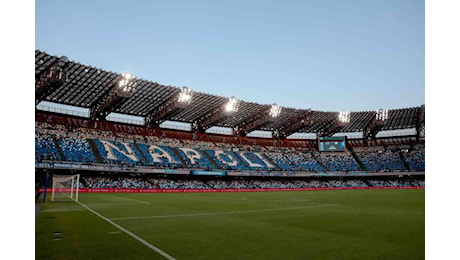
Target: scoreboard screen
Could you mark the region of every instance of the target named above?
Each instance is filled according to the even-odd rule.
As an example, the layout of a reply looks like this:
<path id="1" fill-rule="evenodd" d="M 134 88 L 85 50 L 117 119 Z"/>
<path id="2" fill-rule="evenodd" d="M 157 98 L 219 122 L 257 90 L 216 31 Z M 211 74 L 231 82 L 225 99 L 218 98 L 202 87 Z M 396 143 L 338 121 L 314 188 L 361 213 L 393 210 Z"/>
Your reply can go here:
<path id="1" fill-rule="evenodd" d="M 318 141 L 319 147 L 319 151 L 322 152 L 342 152 L 346 151 L 346 138 L 344 137 L 320 137 Z"/>

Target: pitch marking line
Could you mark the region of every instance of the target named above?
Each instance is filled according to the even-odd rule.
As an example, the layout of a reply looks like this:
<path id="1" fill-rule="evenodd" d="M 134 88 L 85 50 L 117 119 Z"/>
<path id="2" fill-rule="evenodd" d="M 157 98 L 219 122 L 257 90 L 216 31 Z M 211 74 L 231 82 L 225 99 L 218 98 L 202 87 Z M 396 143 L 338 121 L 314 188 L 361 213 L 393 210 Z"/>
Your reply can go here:
<path id="1" fill-rule="evenodd" d="M 219 212 L 203 213 L 189 214 L 173 215 L 167 215 L 145 216 L 136 217 L 116 218 L 112 218 L 109 220 L 125 220 L 146 219 L 169 218 L 180 217 L 186 217 L 205 216 L 222 215 L 231 214 L 235 214 L 242 213 L 240 214 L 249 213 L 267 212 L 274 211 L 290 210 L 301 209 L 315 208 L 328 207 L 337 206 L 337 204 L 323 204 L 319 205 L 300 207 L 279 208 L 271 209 L 264 209 L 256 210 L 238 211 Z"/>
<path id="2" fill-rule="evenodd" d="M 265 201 L 274 202 L 272 201 L 279 202 L 320 202 L 318 201 L 306 199 L 288 199 L 282 200 L 258 199 L 254 199 L 243 197 L 238 199 L 220 198 L 211 199 L 209 198 L 203 198 L 199 197 L 201 198 L 179 198 L 179 199 L 199 201 L 239 201 L 243 200 L 248 201 Z"/>
<path id="3" fill-rule="evenodd" d="M 127 234 L 143 244 L 169 260 L 176 260 L 175 258 L 163 251 L 162 250 L 146 241 L 133 233 L 117 224 L 109 219 L 103 216 L 80 202 L 76 201 L 77 203 L 94 214 L 111 224 L 123 232 Z"/>
<path id="4" fill-rule="evenodd" d="M 120 196 L 119 196 L 114 195 L 110 196 L 118 199 L 127 200 L 125 201 L 130 201 L 143 204 L 151 204 L 151 202 L 135 199 L 122 197 Z"/>

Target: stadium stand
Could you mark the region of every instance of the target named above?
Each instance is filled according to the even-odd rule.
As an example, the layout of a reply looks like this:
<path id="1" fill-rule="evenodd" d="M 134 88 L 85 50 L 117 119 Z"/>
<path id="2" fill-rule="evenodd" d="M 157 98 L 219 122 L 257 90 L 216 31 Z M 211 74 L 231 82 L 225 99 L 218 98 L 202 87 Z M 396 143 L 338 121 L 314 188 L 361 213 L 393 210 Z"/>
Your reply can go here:
<path id="1" fill-rule="evenodd" d="M 139 153 L 140 153 L 133 145 L 132 143 L 119 142 L 100 139 L 94 139 L 99 152 L 104 159 L 106 163 L 124 164 L 133 165 L 141 165 L 145 163 Z"/>
<path id="2" fill-rule="evenodd" d="M 311 154 L 310 152 L 305 153 L 301 152 L 289 152 L 273 153 L 274 152 L 266 154 L 283 170 L 289 171 L 294 170 L 316 171 L 317 172 L 325 170 Z"/>
<path id="3" fill-rule="evenodd" d="M 150 165 L 160 168 L 170 167 L 168 168 L 182 168 L 183 166 L 180 160 L 170 147 L 164 145 L 160 145 L 138 144 L 137 146 L 140 150 L 139 152 L 143 154 L 146 158 L 146 165 Z"/>
<path id="4" fill-rule="evenodd" d="M 385 117 L 379 117 L 379 111 L 344 111 L 350 117 L 343 121 L 338 112 L 282 107 L 277 113 L 273 113 L 273 106 L 238 100 L 234 109 L 227 110 L 230 98 L 194 91 L 185 102 L 177 98 L 184 89 L 132 77 L 129 81 L 124 78 L 126 74 L 120 74 L 70 61 L 65 61 L 63 78 L 50 78 L 50 73 L 64 61 L 60 58 L 35 50 L 36 70 L 35 157 L 37 173 L 57 172 L 61 174 L 80 172 L 86 175 L 82 183 L 88 187 L 220 188 L 305 187 L 354 187 L 424 185 L 423 177 L 413 182 L 400 179 L 384 180 L 357 177 L 367 176 L 424 176 L 425 165 L 424 128 L 425 106 L 385 110 Z M 346 136 L 346 152 L 320 152 L 318 147 L 319 137 Z M 174 179 L 171 172 L 190 176 L 196 174 L 250 178 L 260 176 L 269 178 L 263 180 L 255 179 L 234 180 L 224 179 Z M 90 177 L 101 172 L 112 173 L 156 173 L 164 176 L 148 180 L 144 178 L 126 177 Z M 332 179 L 321 180 L 295 179 L 281 180 L 272 178 L 291 177 L 311 178 L 311 176 L 356 177 L 352 180 Z M 118 121 L 109 118 L 111 114 L 135 117 L 137 121 Z M 79 110 L 71 111 L 66 109 L 46 108 L 45 103 L 67 105 Z M 168 121 L 185 124 L 190 127 L 171 129 L 161 125 Z M 218 134 L 207 131 L 213 127 L 223 127 L 229 129 L 229 134 Z M 252 136 L 253 131 L 268 131 L 271 138 L 261 138 Z M 124 88 L 117 87 L 123 80 Z"/>
<path id="5" fill-rule="evenodd" d="M 403 153 L 403 154 L 408 165 L 411 170 L 418 171 L 424 171 L 425 169 L 425 155 L 424 146 L 417 146 L 419 147 L 415 147 L 415 149 L 411 151 Z"/>
<path id="6" fill-rule="evenodd" d="M 52 135 L 38 134 L 36 132 L 35 139 L 35 160 L 39 161 L 46 160 L 59 160 L 60 156 L 58 151 L 56 147 L 55 140 Z"/>
<path id="7" fill-rule="evenodd" d="M 404 171 L 405 169 L 402 161 L 397 152 L 385 151 L 384 147 L 374 147 L 372 148 L 367 148 L 355 149 L 356 154 L 358 155 L 361 161 L 366 169 L 364 170 L 375 171 Z"/>
<path id="8" fill-rule="evenodd" d="M 405 171 L 404 164 L 399 155 L 399 151 L 406 146 L 401 146 L 399 150 L 391 146 L 387 149 L 380 147 L 355 149 L 356 154 L 364 165 L 365 169 L 361 169 L 351 154 L 347 153 L 333 154 L 325 153 L 303 148 L 290 148 L 255 146 L 187 140 L 149 136 L 117 136 L 104 131 L 95 131 L 79 128 L 73 131 L 62 126 L 51 130 L 45 125 L 38 125 L 36 131 L 36 160 L 70 161 L 95 164 L 97 155 L 100 155 L 106 164 L 117 164 L 153 166 L 161 168 L 191 168 L 207 170 L 221 169 L 226 170 L 269 170 L 322 172 L 326 170 L 331 171 L 356 171 L 360 170 L 377 171 Z M 406 160 L 411 170 L 424 170 L 424 147 L 420 147 L 405 154 Z M 89 141 L 94 141 L 97 149 L 93 150 L 90 146 Z M 64 158 L 60 157 L 60 149 Z"/>
<path id="9" fill-rule="evenodd" d="M 96 159 L 91 149 L 87 140 L 82 138 L 70 137 L 66 137 L 58 139 L 58 143 L 62 150 L 66 161 L 70 161 L 83 162 L 96 162 Z"/>
<path id="10" fill-rule="evenodd" d="M 347 153 L 343 153 L 341 154 L 318 154 L 318 157 L 323 164 L 324 165 L 325 165 L 328 170 L 333 171 L 355 171 L 360 170 L 359 166 L 351 155 Z"/>
<path id="11" fill-rule="evenodd" d="M 365 181 L 359 179 L 341 180 L 336 179 L 324 180 L 313 179 L 311 180 L 250 180 L 227 180 L 173 179 L 155 178 L 123 177 L 84 177 L 80 184 L 82 188 L 115 188 L 138 189 L 265 189 L 270 188 L 274 189 L 279 188 L 316 188 L 349 187 L 394 187 L 425 186 L 424 180 L 419 178 L 415 179 L 394 179 L 396 178 L 382 180 L 376 179 L 372 179 Z"/>

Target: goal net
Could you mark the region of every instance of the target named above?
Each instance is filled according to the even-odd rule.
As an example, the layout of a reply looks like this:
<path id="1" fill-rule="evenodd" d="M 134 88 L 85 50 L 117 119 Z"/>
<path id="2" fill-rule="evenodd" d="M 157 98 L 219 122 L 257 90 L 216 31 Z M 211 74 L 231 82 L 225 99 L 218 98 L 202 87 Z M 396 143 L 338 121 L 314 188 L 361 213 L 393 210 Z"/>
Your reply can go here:
<path id="1" fill-rule="evenodd" d="M 53 175 L 52 180 L 52 188 L 51 201 L 78 201 L 79 178 L 81 176 L 78 174 L 74 175 Z"/>

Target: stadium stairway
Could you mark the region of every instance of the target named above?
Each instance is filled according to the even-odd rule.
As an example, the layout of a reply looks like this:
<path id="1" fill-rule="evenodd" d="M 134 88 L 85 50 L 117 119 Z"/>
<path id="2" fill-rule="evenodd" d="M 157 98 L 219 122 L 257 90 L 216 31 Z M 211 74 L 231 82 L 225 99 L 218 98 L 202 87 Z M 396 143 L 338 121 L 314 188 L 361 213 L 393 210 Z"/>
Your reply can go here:
<path id="1" fill-rule="evenodd" d="M 282 170 L 281 167 L 280 167 L 270 158 L 264 153 L 261 153 L 262 157 L 266 160 L 273 165 L 274 165 L 276 171 L 277 170 Z"/>
<path id="2" fill-rule="evenodd" d="M 350 145 L 348 148 L 352 155 L 355 160 L 359 166 L 361 170 L 362 170 L 366 171 L 367 169 L 358 156 L 354 151 L 352 147 Z"/>
<path id="3" fill-rule="evenodd" d="M 65 161 L 66 159 L 64 155 L 64 153 L 61 147 L 60 146 L 58 141 L 54 135 L 53 138 L 53 143 L 54 143 L 57 150 L 60 158 L 62 160 L 60 161 Z"/>
<path id="4" fill-rule="evenodd" d="M 401 160 L 403 164 L 406 171 L 410 171 L 410 168 L 406 160 L 405 159 L 405 158 L 401 151 L 398 152 L 398 153 Z"/>
<path id="5" fill-rule="evenodd" d="M 96 145 L 93 139 L 88 139 L 90 138 L 86 139 L 95 157 L 97 162 L 100 163 L 104 163 L 104 159 L 103 158 L 100 154 Z"/>
<path id="6" fill-rule="evenodd" d="M 209 162 L 211 162 L 212 165 L 217 169 L 224 169 L 218 164 L 217 163 L 217 162 L 210 156 L 209 155 L 205 150 L 201 150 L 202 154 L 204 154 L 204 155 Z"/>
<path id="7" fill-rule="evenodd" d="M 185 168 L 190 168 L 190 166 L 187 162 L 187 161 L 183 159 L 182 155 L 180 153 L 177 149 L 176 147 L 171 147 L 171 149 L 173 152 L 179 159 L 184 169 Z"/>

